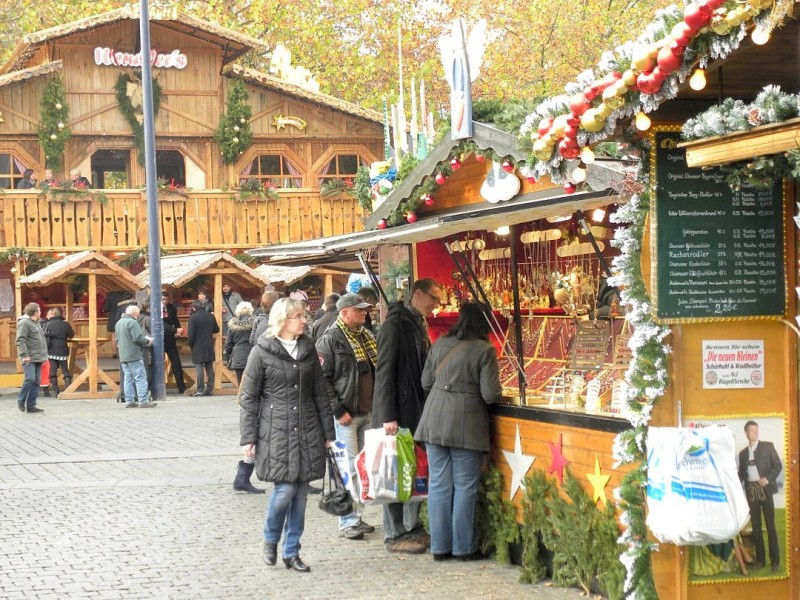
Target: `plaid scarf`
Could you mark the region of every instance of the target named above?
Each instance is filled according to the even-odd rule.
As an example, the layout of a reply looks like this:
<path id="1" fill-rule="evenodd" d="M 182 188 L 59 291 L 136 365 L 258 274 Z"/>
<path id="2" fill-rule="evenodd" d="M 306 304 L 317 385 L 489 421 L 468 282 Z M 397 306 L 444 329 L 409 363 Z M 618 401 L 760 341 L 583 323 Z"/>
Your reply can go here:
<path id="1" fill-rule="evenodd" d="M 357 362 L 369 362 L 376 367 L 377 355 L 377 343 L 372 333 L 362 326 L 355 330 L 350 329 L 339 316 L 336 322 L 337 326 L 342 330 L 354 353 Z"/>

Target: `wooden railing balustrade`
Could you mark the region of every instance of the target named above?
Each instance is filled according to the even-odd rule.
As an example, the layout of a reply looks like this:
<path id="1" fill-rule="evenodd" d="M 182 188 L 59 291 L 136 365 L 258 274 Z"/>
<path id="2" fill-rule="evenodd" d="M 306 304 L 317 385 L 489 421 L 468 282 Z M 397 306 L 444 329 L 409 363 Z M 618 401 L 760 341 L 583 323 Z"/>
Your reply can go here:
<path id="1" fill-rule="evenodd" d="M 363 229 L 363 211 L 356 199 L 346 196 L 322 197 L 317 190 L 294 190 L 280 193 L 278 199 L 259 199 L 239 200 L 234 192 L 207 190 L 176 194 L 159 192 L 159 218 L 161 222 L 161 247 L 168 250 L 186 251 L 213 248 L 253 248 L 276 243 L 286 243 L 349 233 Z M 32 251 L 131 250 L 147 245 L 147 220 L 146 199 L 141 190 L 107 190 L 84 197 L 72 197 L 61 203 L 54 197 L 33 191 L 13 190 L 0 194 L 0 247 L 23 247 Z"/>

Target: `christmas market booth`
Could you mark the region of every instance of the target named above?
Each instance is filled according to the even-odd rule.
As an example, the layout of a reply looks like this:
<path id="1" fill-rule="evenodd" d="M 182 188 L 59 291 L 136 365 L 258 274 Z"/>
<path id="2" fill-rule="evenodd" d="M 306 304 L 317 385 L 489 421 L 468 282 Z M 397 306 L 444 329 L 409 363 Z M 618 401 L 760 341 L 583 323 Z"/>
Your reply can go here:
<path id="1" fill-rule="evenodd" d="M 269 284 L 269 279 L 227 252 L 216 251 L 163 256 L 160 264 L 162 286 L 174 297 L 179 307 L 179 317 L 184 324 L 188 321 L 191 302 L 196 298 L 197 290 L 204 287 L 213 303 L 213 313 L 217 323 L 222 331 L 224 303 L 222 285 L 229 285 L 247 301 L 254 303 L 254 309 L 258 304 L 265 286 Z M 235 391 L 238 387 L 235 373 L 226 367 L 223 360 L 223 337 L 221 333 L 214 336 L 215 368 L 215 393 L 223 392 L 223 384 L 230 383 Z M 145 268 L 137 277 L 143 287 L 149 283 L 149 269 Z M 189 382 L 194 382 L 194 373 L 189 370 L 184 370 L 184 377 Z M 196 383 L 187 384 L 187 393 L 194 393 Z M 165 369 L 168 379 L 171 372 L 170 365 Z M 179 347 L 183 344 L 183 338 L 178 337 Z"/>
<path id="2" fill-rule="evenodd" d="M 271 260 L 336 259 L 348 253 L 368 254 L 369 249 L 379 245 L 379 271 L 384 289 L 396 286 L 382 275 L 389 270 L 386 255 L 395 259 L 397 245 L 408 245 L 411 280 L 433 277 L 446 292 L 442 307 L 428 320 L 432 339 L 446 332 L 456 321 L 459 303 L 471 297 L 487 301 L 493 309 L 493 340 L 499 351 L 505 402 L 492 408 L 493 462 L 502 476 L 491 480 L 495 501 L 482 508 L 496 523 L 505 520 L 508 539 L 497 546 L 507 556 L 508 541 L 520 542 L 514 521 L 525 524 L 524 498 L 535 486 L 520 487 L 525 476 L 536 478 L 539 493 L 546 494 L 548 476 L 564 484 L 583 503 L 570 528 L 584 527 L 606 562 L 602 568 L 615 571 L 620 586 L 622 577 L 611 488 L 620 484 L 624 472 L 614 467 L 612 448 L 615 435 L 631 427 L 624 415 L 623 376 L 629 364 L 628 340 L 632 334 L 615 289 L 608 284 L 608 266 L 619 251 L 610 245 L 616 226 L 612 216 L 625 197 L 618 193 L 631 179 L 630 167 L 622 160 L 574 161 L 573 167 L 585 170 L 582 188 L 552 183 L 549 176 L 534 178 L 513 135 L 476 122 L 472 138 L 458 142 L 446 138 L 376 207 L 363 232 L 289 245 L 262 248 L 251 252 Z M 583 581 L 590 588 L 598 582 Z"/>
<path id="3" fill-rule="evenodd" d="M 97 303 L 92 301 L 87 302 L 83 318 L 76 318 L 72 289 L 76 281 L 84 279 L 88 298 L 97 298 L 99 289 L 135 292 L 143 287 L 135 276 L 98 252 L 84 251 L 69 255 L 29 275 L 21 277 L 16 288 L 16 305 L 21 306 L 22 288 L 46 288 L 55 284 L 63 284 L 65 301 L 63 313 L 77 334 L 69 341 L 70 351 L 68 359 L 69 372 L 74 373 L 72 383 L 58 395 L 59 399 L 107 398 L 113 393 L 119 391 L 118 366 L 106 372 L 98 362 L 98 350 L 102 345 L 111 343 L 111 338 L 103 326 L 101 331 Z M 81 373 L 75 373 L 79 360 L 86 360 Z"/>

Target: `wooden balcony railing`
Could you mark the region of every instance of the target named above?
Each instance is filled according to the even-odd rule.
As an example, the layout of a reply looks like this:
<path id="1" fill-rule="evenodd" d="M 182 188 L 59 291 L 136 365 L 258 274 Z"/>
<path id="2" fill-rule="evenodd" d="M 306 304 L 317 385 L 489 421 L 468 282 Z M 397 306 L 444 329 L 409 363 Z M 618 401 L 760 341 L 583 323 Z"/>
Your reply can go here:
<path id="1" fill-rule="evenodd" d="M 279 193 L 279 199 L 237 200 L 235 192 L 208 190 L 179 194 L 159 193 L 159 218 L 161 222 L 161 247 L 170 250 L 189 250 L 213 248 L 252 248 L 277 243 L 285 243 L 349 233 L 363 229 L 363 210 L 354 198 L 343 196 L 334 198 L 322 197 L 317 190 L 295 190 Z M 32 250 L 76 251 L 88 249 L 105 250 L 131 250 L 147 245 L 147 219 L 146 200 L 141 190 L 105 190 L 105 198 L 98 194 L 60 202 L 48 195 L 15 190 L 0 194 L 0 247 L 23 247 Z"/>

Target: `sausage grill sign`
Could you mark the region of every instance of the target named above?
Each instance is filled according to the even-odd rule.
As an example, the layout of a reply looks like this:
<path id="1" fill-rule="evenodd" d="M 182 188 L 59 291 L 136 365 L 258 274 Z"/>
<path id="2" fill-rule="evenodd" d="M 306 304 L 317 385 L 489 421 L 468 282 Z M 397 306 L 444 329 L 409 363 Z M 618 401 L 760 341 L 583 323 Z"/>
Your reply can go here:
<path id="1" fill-rule="evenodd" d="M 764 340 L 704 340 L 702 353 L 703 361 L 703 389 L 765 388 L 764 377 Z"/>

